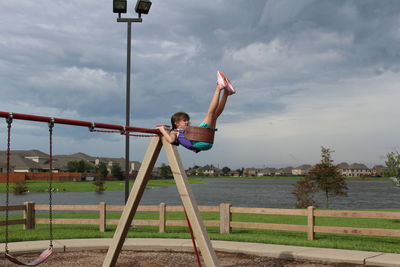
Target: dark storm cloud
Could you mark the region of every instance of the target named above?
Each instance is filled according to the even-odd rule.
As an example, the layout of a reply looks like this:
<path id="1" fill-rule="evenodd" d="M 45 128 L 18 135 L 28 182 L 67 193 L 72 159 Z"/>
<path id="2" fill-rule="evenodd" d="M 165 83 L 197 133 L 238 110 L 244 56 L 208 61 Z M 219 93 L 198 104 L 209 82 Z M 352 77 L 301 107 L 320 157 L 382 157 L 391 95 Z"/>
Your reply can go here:
<path id="1" fill-rule="evenodd" d="M 228 4 L 224 1 L 209 1 L 195 2 L 167 1 L 155 2 L 149 15 L 144 17 L 144 22 L 133 26 L 133 89 L 144 100 L 137 104 L 139 110 L 144 108 L 146 112 L 136 112 L 144 119 L 158 114 L 157 107 L 165 107 L 164 103 L 174 104 L 164 99 L 178 90 L 192 95 L 178 103 L 184 109 L 192 109 L 196 112 L 208 104 L 207 92 L 212 91 L 216 69 L 223 68 L 245 93 L 248 86 L 258 90 L 264 89 L 267 82 L 272 86 L 291 83 L 304 79 L 318 78 L 318 74 L 328 72 L 340 76 L 349 69 L 363 72 L 366 68 L 376 74 L 389 70 L 397 71 L 399 52 L 396 45 L 400 34 L 397 27 L 400 5 L 395 1 L 383 1 L 378 5 L 373 1 L 321 1 L 304 0 L 300 1 L 232 1 Z M 95 1 L 78 2 L 74 1 L 40 2 L 24 1 L 21 9 L 7 12 L 1 29 L 4 37 L 1 49 L 2 75 L 6 89 L 21 92 L 15 97 L 28 96 L 38 105 L 43 104 L 66 109 L 70 107 L 81 113 L 99 112 L 92 103 L 97 102 L 104 113 L 109 112 L 113 115 L 123 115 L 123 110 L 118 107 L 124 104 L 125 24 L 115 22 L 115 16 L 111 13 L 109 5 L 93 5 Z M 57 88 L 41 87 L 24 79 L 30 76 L 36 79 L 52 79 L 45 74 L 56 69 L 55 75 L 72 67 L 102 70 L 116 77 L 115 87 L 104 93 L 87 92 L 85 87 L 77 84 L 73 91 L 64 84 L 57 84 Z M 289 64 L 300 65 L 287 75 L 283 75 L 286 66 L 279 64 L 286 59 Z M 252 64 L 252 54 L 257 49 L 261 50 L 257 64 Z M 274 41 L 278 41 L 280 52 L 268 51 Z M 58 96 L 65 94 L 62 101 L 49 97 L 56 91 Z M 329 53 L 340 58 L 329 63 Z M 243 104 L 243 108 L 251 112 L 248 102 Z M 2 3 L 4 10 L 13 6 Z M 86 98 L 92 98 L 91 103 L 84 103 Z M 312 58 L 321 53 L 321 59 Z M 277 73 L 268 72 L 273 67 Z M 14 16 L 22 18 L 15 22 Z M 48 9 L 41 7 L 46 2 Z M 248 80 L 243 78 L 247 75 L 251 76 Z M 266 80 L 260 85 L 261 78 Z"/>
<path id="2" fill-rule="evenodd" d="M 222 123 L 246 123 L 252 119 L 285 114 L 295 109 L 298 118 L 306 118 L 298 106 L 304 103 L 310 109 L 326 105 L 335 105 L 335 111 L 349 103 L 360 101 L 361 96 L 369 101 L 377 96 L 358 87 L 369 85 L 365 80 L 390 76 L 386 84 L 377 86 L 383 95 L 391 93 L 389 89 L 397 82 L 390 74 L 399 72 L 400 52 L 398 45 L 400 38 L 400 2 L 388 0 L 375 1 L 369 0 L 270 0 L 266 1 L 224 0 L 184 1 L 178 0 L 154 0 L 150 14 L 143 17 L 143 23 L 133 25 L 132 38 L 132 118 L 150 127 L 158 123 L 167 123 L 170 115 L 176 111 L 188 111 L 195 121 L 201 120 L 215 88 L 216 72 L 219 68 L 229 76 L 238 89 L 238 94 L 229 98 L 226 112 L 221 118 Z M 116 15 L 112 13 L 112 1 L 80 0 L 20 0 L 17 5 L 12 1 L 1 1 L 0 6 L 0 110 L 55 116 L 62 116 L 121 124 L 125 121 L 126 23 L 116 23 Z M 364 81 L 347 87 L 342 85 L 349 81 Z M 131 12 L 135 1 L 128 1 Z"/>

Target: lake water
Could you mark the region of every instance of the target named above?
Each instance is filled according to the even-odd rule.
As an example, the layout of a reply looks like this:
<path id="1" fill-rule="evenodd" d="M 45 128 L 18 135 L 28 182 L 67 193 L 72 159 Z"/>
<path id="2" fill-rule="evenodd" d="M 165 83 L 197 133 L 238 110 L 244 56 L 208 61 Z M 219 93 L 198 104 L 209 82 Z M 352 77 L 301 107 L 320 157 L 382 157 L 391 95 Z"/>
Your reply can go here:
<path id="1" fill-rule="evenodd" d="M 207 183 L 191 185 L 197 201 L 199 205 L 218 205 L 221 203 L 230 203 L 234 206 L 249 207 L 282 208 L 294 208 L 295 203 L 295 199 L 292 194 L 296 180 L 280 180 L 278 179 L 270 180 L 222 178 L 216 179 L 207 179 Z M 400 208 L 400 188 L 387 181 L 348 181 L 348 197 L 336 197 L 331 199 L 330 204 L 330 209 L 377 209 Z M 75 193 L 53 193 L 53 204 L 97 204 L 100 202 L 105 202 L 110 205 L 122 205 L 124 202 L 124 191 L 112 191 L 101 194 L 96 194 L 95 192 Z M 168 205 L 180 205 L 181 203 L 177 190 L 175 186 L 162 187 L 146 189 L 140 204 L 143 205 L 157 205 L 162 202 Z M 16 195 L 10 194 L 10 204 L 20 204 L 26 201 L 32 201 L 36 203 L 44 204 L 48 203 L 48 193 L 30 193 L 25 195 Z M 318 206 L 323 207 L 323 196 L 321 193 L 317 198 Z M 5 205 L 5 194 L 0 194 L 1 205 Z"/>

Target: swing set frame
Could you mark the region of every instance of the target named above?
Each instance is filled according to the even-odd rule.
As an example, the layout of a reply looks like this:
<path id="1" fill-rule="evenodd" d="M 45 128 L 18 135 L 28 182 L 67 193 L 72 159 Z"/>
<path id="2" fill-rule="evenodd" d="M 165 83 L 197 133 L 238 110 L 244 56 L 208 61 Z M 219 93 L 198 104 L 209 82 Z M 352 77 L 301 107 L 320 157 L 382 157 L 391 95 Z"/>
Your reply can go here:
<path id="1" fill-rule="evenodd" d="M 116 130 L 123 134 L 128 134 L 131 132 L 140 132 L 154 135 L 150 143 L 122 214 L 113 238 L 103 263 L 103 267 L 113 267 L 116 263 L 126 237 L 150 176 L 158 157 L 162 147 L 164 148 L 180 196 L 183 204 L 188 223 L 189 228 L 196 253 L 198 266 L 201 266 L 194 239 L 196 239 L 204 260 L 206 267 L 219 267 L 219 262 L 210 240 L 204 224 L 196 201 L 182 164 L 177 147 L 167 142 L 158 129 L 151 129 L 118 125 L 66 119 L 33 115 L 0 111 L 0 117 L 32 121 L 45 122 L 53 124 L 62 124 L 88 127 L 90 131 L 96 131 L 96 128 L 110 130 Z M 43 260 L 34 265 L 25 264 L 21 262 L 21 265 L 30 266 L 34 266 L 40 264 L 50 256 L 52 252 L 52 242 L 50 248 L 44 251 L 33 263 L 38 260 L 43 256 Z M 15 263 L 20 264 L 13 261 L 13 257 L 6 257 Z"/>

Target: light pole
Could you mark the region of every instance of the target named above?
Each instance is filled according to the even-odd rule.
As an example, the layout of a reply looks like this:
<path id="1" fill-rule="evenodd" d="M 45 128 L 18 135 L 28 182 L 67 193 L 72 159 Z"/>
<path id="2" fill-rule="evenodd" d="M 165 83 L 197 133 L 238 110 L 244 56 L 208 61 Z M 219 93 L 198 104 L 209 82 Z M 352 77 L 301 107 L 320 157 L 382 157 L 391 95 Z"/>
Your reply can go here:
<path id="1" fill-rule="evenodd" d="M 121 13 L 127 13 L 127 0 L 113 0 L 113 12 L 118 14 L 117 22 L 127 22 L 127 56 L 126 79 L 126 127 L 130 125 L 130 99 L 131 67 L 131 24 L 136 22 L 141 23 L 142 21 L 141 14 L 148 14 L 152 3 L 148 0 L 138 0 L 136 4 L 135 9 L 136 13 L 138 13 L 138 18 L 121 18 Z M 129 162 L 130 152 L 129 135 L 126 135 L 125 140 L 125 202 L 126 204 L 129 194 L 129 180 L 130 166 Z"/>

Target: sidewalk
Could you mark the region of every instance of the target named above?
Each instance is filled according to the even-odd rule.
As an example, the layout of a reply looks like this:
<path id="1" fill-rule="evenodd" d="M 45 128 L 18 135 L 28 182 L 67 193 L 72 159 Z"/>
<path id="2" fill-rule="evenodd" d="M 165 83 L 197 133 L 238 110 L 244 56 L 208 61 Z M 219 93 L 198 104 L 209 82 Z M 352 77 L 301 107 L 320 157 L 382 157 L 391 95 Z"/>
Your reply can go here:
<path id="1" fill-rule="evenodd" d="M 278 258 L 291 259 L 302 259 L 314 261 L 345 263 L 350 263 L 381 266 L 400 266 L 400 254 L 334 249 L 290 246 L 226 241 L 212 241 L 213 248 L 219 252 L 240 253 Z M 158 239 L 136 238 L 127 238 L 124 244 L 123 250 L 148 251 L 161 251 L 192 252 L 193 250 L 191 239 Z M 81 250 L 104 249 L 108 249 L 111 238 L 106 239 L 78 239 L 54 240 L 53 243 L 55 251 L 65 252 Z M 32 241 L 30 242 L 23 242 L 9 243 L 9 250 L 15 255 L 31 252 L 40 252 L 48 247 L 48 241 Z M 4 243 L 0 244 L 0 252 L 4 252 Z"/>

